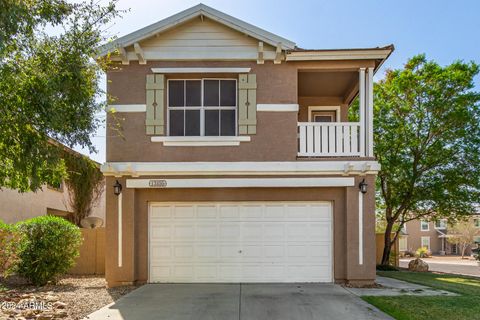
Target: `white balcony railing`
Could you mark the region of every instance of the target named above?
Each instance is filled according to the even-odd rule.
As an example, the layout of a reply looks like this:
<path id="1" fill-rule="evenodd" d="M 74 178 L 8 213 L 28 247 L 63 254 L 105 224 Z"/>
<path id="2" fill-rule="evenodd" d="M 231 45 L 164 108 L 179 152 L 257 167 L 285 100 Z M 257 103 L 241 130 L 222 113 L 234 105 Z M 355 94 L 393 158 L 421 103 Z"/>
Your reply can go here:
<path id="1" fill-rule="evenodd" d="M 361 156 L 360 129 L 360 123 L 354 122 L 333 122 L 329 123 L 309 122 L 298 122 L 298 146 L 299 144 L 298 156 L 314 157 Z"/>

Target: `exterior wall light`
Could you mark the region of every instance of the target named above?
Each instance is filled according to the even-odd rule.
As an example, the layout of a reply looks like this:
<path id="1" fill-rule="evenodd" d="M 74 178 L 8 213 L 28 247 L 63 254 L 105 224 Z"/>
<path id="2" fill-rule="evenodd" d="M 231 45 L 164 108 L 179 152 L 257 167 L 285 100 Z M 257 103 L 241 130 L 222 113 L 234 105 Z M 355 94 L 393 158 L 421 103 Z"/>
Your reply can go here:
<path id="1" fill-rule="evenodd" d="M 114 189 L 114 194 L 117 196 L 119 196 L 122 190 L 122 186 L 119 182 L 117 179 L 113 187 Z"/>
<path id="2" fill-rule="evenodd" d="M 359 184 L 359 186 L 360 192 L 364 194 L 367 193 L 367 189 L 368 185 L 365 181 L 365 179 L 363 179 Z"/>

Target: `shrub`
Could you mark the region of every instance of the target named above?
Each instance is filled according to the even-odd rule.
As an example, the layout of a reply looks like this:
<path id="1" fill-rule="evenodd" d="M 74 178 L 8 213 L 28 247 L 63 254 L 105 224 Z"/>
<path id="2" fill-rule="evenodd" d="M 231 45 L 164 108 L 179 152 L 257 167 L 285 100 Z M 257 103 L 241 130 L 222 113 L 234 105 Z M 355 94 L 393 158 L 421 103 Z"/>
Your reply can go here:
<path id="1" fill-rule="evenodd" d="M 0 276 L 5 277 L 9 276 L 14 270 L 17 265 L 18 259 L 19 237 L 19 233 L 14 225 L 7 224 L 0 220 Z"/>
<path id="2" fill-rule="evenodd" d="M 406 250 L 404 253 L 404 256 L 407 257 L 415 257 L 415 255 L 416 253 L 410 250 Z"/>
<path id="3" fill-rule="evenodd" d="M 398 271 L 400 270 L 396 267 L 391 265 L 377 265 L 376 268 L 377 271 Z"/>
<path id="4" fill-rule="evenodd" d="M 51 216 L 41 216 L 18 223 L 18 229 L 21 234 L 19 256 L 20 260 L 17 270 L 18 274 L 26 278 L 36 285 L 44 285 L 58 276 L 67 272 L 75 264 L 75 259 L 79 254 L 79 250 L 82 240 L 82 236 L 79 228 L 73 224 L 62 218 Z"/>
<path id="5" fill-rule="evenodd" d="M 416 256 L 420 258 L 426 258 L 430 257 L 431 254 L 429 250 L 425 247 L 420 247 L 422 248 L 418 248 L 416 252 Z"/>

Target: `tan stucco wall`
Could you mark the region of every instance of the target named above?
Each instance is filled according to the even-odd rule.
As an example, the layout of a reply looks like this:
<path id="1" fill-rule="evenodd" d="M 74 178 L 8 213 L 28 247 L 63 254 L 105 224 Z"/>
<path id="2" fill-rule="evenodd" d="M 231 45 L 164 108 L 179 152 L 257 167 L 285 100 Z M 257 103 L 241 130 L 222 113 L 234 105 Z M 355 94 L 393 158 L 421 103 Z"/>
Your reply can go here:
<path id="1" fill-rule="evenodd" d="M 0 190 L 0 219 L 7 223 L 13 223 L 34 217 L 47 214 L 47 209 L 52 209 L 71 212 L 72 210 L 69 204 L 69 192 L 68 188 L 64 183 L 63 191 L 59 191 L 51 189 L 45 186 L 40 190 L 36 192 L 19 193 L 17 190 L 5 189 Z M 92 215 L 100 218 L 105 219 L 105 193 L 103 193 L 98 202 L 93 208 Z"/>
<path id="2" fill-rule="evenodd" d="M 107 90 L 109 95 L 115 99 L 110 104 L 146 104 L 146 75 L 151 73 L 152 67 L 249 67 L 257 77 L 257 104 L 300 104 L 299 112 L 257 112 L 257 133 L 251 136 L 251 142 L 242 142 L 239 147 L 163 147 L 162 143 L 152 143 L 145 133 L 145 112 L 131 113 L 120 112 L 107 115 L 107 149 L 106 160 L 111 162 L 118 161 L 284 161 L 294 161 L 297 156 L 297 122 L 308 120 L 308 106 L 314 105 L 333 106 L 341 105 L 341 121 L 347 121 L 347 106 L 344 102 L 344 97 L 298 97 L 298 70 L 316 69 L 321 70 L 356 70 L 360 67 L 374 66 L 374 62 L 358 60 L 351 61 L 288 62 L 276 65 L 269 61 L 264 64 L 246 61 L 217 62 L 207 61 L 152 61 L 143 66 L 134 61 L 127 65 L 116 64 L 107 74 Z M 208 74 L 201 77 L 238 77 L 238 74 Z M 167 78 L 190 78 L 195 75 L 167 75 Z"/>
<path id="3" fill-rule="evenodd" d="M 443 239 L 439 238 L 440 233 L 434 228 L 434 222 L 429 222 L 429 231 L 421 231 L 421 224 L 420 220 L 413 220 L 406 223 L 407 227 L 406 234 L 407 232 L 407 249 L 414 252 L 421 247 L 421 236 L 430 236 L 430 242 L 431 252 L 434 254 L 439 254 L 442 249 L 442 240 Z M 447 241 L 445 241 L 445 250 L 447 254 L 451 254 L 451 247 L 454 246 Z M 473 216 L 468 221 L 473 224 L 475 218 L 480 216 Z M 467 247 L 466 254 L 471 254 L 471 247 Z M 445 230 L 441 230 L 441 231 L 445 233 Z M 479 231 L 479 237 L 480 235 L 480 229 Z"/>
<path id="4" fill-rule="evenodd" d="M 358 198 L 359 194 L 357 186 L 345 188 L 269 188 L 181 189 L 132 189 L 124 188 L 122 196 L 123 200 L 122 210 L 123 266 L 118 268 L 118 199 L 112 192 L 116 178 L 107 177 L 107 242 L 106 265 L 106 278 L 110 286 L 118 285 L 122 283 L 141 282 L 148 282 L 148 203 L 166 201 L 174 202 L 193 201 L 332 201 L 334 210 L 334 280 L 340 282 L 346 281 L 364 283 L 371 283 L 375 278 L 375 243 L 374 194 L 371 190 L 365 195 L 364 208 L 364 265 L 358 265 Z M 374 176 L 369 176 L 365 179 L 370 186 L 374 185 Z M 356 177 L 356 185 L 360 182 L 363 177 Z M 125 178 L 120 178 L 120 182 L 125 186 Z"/>
<path id="5" fill-rule="evenodd" d="M 408 250 L 412 251 L 416 251 L 417 249 L 421 247 L 421 238 L 422 236 L 426 237 L 430 237 L 430 241 L 431 253 L 438 254 L 441 249 L 441 244 L 442 246 L 441 240 L 438 236 L 440 235 L 434 227 L 434 223 L 429 221 L 429 231 L 421 231 L 421 224 L 420 220 L 413 220 L 406 223 L 407 227 L 406 226 L 407 240 L 407 246 Z"/>

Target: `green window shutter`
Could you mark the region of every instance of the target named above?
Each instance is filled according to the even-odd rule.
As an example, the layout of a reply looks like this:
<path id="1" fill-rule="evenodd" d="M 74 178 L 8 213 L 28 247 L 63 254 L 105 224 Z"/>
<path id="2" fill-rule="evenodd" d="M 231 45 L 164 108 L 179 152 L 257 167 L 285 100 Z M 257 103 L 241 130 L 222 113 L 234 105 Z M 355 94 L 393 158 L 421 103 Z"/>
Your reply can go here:
<path id="1" fill-rule="evenodd" d="M 164 78 L 165 78 L 163 74 L 148 74 L 146 80 L 146 135 L 165 135 L 164 114 Z"/>
<path id="2" fill-rule="evenodd" d="M 256 81 L 256 74 L 239 74 L 238 95 L 238 114 L 239 134 L 256 134 L 256 90 L 257 86 Z"/>

